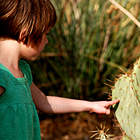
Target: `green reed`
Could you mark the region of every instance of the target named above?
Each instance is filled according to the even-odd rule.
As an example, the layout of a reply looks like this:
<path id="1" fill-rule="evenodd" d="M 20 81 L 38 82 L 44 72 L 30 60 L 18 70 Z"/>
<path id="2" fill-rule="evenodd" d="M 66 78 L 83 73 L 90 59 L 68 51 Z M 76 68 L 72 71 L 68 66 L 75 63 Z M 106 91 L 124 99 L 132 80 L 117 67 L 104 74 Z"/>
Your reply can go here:
<path id="1" fill-rule="evenodd" d="M 32 68 L 33 75 L 35 83 L 44 91 L 46 95 L 54 95 L 66 97 L 85 99 L 91 100 L 98 99 L 107 98 L 105 91 L 110 92 L 110 88 L 107 87 L 103 82 L 107 83 L 107 79 L 114 80 L 114 77 L 122 71 L 127 71 L 132 68 L 132 64 L 139 56 L 139 46 L 140 34 L 139 29 L 133 21 L 121 11 L 118 9 L 107 0 L 106 1 L 100 0 L 57 0 L 52 0 L 57 12 L 58 18 L 57 23 L 50 33 L 48 37 L 49 42 L 46 46 L 44 51 L 38 59 L 34 62 L 30 63 Z M 120 4 L 134 16 L 138 19 L 140 19 L 139 8 L 139 2 L 131 0 L 121 1 L 123 0 L 116 0 Z"/>

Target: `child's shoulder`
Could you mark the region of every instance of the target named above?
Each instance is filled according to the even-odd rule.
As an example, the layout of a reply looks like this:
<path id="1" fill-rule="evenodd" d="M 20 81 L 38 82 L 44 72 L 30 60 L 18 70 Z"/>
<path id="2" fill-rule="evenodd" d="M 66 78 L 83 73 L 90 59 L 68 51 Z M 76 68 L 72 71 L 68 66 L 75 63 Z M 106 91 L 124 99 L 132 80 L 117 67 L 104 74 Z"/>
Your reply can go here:
<path id="1" fill-rule="evenodd" d="M 23 71 L 23 69 L 29 71 L 30 71 L 30 67 L 28 63 L 26 61 L 22 60 L 19 61 L 19 66 Z"/>
<path id="2" fill-rule="evenodd" d="M 19 63 L 19 65 L 22 65 L 26 67 L 29 67 L 29 64 L 24 60 L 20 60 Z"/>
<path id="3" fill-rule="evenodd" d="M 30 84 L 31 84 L 33 79 L 32 80 L 32 75 L 30 66 L 29 65 L 26 61 L 22 60 L 19 61 L 19 66 L 21 70 L 27 77 L 27 79 L 28 79 Z"/>
<path id="4" fill-rule="evenodd" d="M 1 63 L 0 66 L 0 85 L 4 87 L 5 87 L 6 83 L 8 83 L 7 72 L 3 65 Z"/>
<path id="5" fill-rule="evenodd" d="M 0 62 L 0 76 L 5 76 L 6 70 L 5 72 L 5 68 Z"/>

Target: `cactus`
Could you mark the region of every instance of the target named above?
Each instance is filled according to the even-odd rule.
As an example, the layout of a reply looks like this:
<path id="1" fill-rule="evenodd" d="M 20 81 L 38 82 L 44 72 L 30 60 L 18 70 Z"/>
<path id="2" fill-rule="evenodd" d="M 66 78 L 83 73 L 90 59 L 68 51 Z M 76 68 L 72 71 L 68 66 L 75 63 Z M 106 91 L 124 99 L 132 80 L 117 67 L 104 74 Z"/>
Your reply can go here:
<path id="1" fill-rule="evenodd" d="M 94 132 L 94 134 L 89 138 L 92 138 L 96 136 L 97 134 L 98 136 L 98 137 L 94 139 L 105 140 L 106 140 L 115 135 L 109 134 L 106 133 L 109 131 L 109 128 L 105 130 L 105 126 L 103 127 L 101 123 L 101 131 L 96 125 L 97 130 L 93 131 L 88 131 L 90 132 Z"/>
<path id="2" fill-rule="evenodd" d="M 123 140 L 140 140 L 140 58 L 139 58 L 134 65 L 133 70 L 131 74 L 127 74 L 127 73 L 118 78 L 113 89 L 112 90 L 112 100 L 119 99 L 120 101 L 119 103 L 113 106 L 115 109 L 115 114 L 117 119 L 120 124 L 126 135 L 126 136 L 123 137 Z"/>

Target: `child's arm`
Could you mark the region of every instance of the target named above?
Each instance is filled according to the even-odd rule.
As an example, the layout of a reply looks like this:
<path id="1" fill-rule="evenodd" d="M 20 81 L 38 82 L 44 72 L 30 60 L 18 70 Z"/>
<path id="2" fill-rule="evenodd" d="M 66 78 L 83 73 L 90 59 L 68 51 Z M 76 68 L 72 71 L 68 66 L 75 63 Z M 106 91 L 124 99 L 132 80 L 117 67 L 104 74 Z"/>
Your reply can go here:
<path id="1" fill-rule="evenodd" d="M 110 110 L 109 106 L 110 106 L 118 102 L 119 102 L 119 100 L 111 101 L 92 102 L 88 101 L 80 100 L 69 99 L 60 97 L 52 96 L 45 96 L 43 92 L 33 83 L 32 82 L 31 89 L 33 100 L 38 110 L 39 110 L 45 113 L 67 113 L 76 112 L 89 111 L 90 113 L 94 112 L 100 114 L 110 114 Z"/>

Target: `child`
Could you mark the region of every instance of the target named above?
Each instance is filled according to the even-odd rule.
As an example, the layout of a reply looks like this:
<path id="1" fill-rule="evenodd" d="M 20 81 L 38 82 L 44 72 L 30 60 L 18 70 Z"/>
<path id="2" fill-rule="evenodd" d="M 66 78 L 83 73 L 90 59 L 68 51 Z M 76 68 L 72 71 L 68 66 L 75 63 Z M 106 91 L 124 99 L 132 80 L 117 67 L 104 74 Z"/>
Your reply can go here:
<path id="1" fill-rule="evenodd" d="M 28 64 L 21 59 L 31 60 L 31 61 L 35 60 L 43 49 L 45 45 L 48 41 L 46 35 L 54 25 L 56 21 L 56 14 L 55 10 L 53 6 L 49 0 L 0 0 L 0 140 L 40 140 L 40 130 L 39 121 L 36 109 L 37 109 L 45 113 L 64 113 L 77 112 L 88 111 L 91 113 L 93 112 L 101 114 L 110 114 L 109 106 L 110 106 L 120 101 L 119 100 L 111 101 L 92 102 L 88 101 L 69 99 L 59 97 L 49 96 L 45 96 L 39 88 L 33 83 L 30 68 Z"/>

